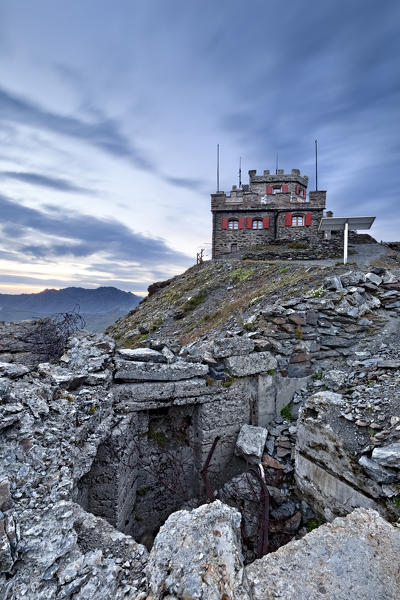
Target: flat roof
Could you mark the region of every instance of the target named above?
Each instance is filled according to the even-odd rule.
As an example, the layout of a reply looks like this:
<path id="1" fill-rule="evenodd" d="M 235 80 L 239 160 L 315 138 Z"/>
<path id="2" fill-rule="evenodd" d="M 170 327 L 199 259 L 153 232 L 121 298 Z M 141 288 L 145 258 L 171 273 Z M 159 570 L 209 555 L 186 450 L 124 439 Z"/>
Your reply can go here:
<path id="1" fill-rule="evenodd" d="M 348 223 L 349 229 L 356 230 L 365 230 L 370 229 L 375 219 L 375 216 L 362 216 L 358 217 L 322 217 L 319 227 L 319 231 L 325 231 L 344 230 L 345 223 Z"/>

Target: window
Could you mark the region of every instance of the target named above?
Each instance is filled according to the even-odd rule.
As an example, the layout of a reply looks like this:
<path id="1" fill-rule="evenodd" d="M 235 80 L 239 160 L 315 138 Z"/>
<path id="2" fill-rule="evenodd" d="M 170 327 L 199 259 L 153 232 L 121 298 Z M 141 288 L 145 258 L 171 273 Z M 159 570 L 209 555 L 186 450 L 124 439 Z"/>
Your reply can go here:
<path id="1" fill-rule="evenodd" d="M 237 250 L 237 245 L 238 244 L 234 243 L 232 244 L 231 245 L 231 252 L 236 252 Z"/>
<path id="2" fill-rule="evenodd" d="M 277 187 L 274 187 L 273 190 L 273 194 L 281 193 L 281 186 Z"/>
<path id="3" fill-rule="evenodd" d="M 236 219 L 231 219 L 230 221 L 229 219 L 228 228 L 231 229 L 238 229 L 238 220 Z"/>
<path id="4" fill-rule="evenodd" d="M 303 216 L 292 216 L 292 226 L 295 227 L 303 226 L 304 224 L 304 220 Z"/>
<path id="5" fill-rule="evenodd" d="M 263 223 L 262 219 L 254 219 L 252 222 L 252 229 L 262 229 L 263 227 Z"/>

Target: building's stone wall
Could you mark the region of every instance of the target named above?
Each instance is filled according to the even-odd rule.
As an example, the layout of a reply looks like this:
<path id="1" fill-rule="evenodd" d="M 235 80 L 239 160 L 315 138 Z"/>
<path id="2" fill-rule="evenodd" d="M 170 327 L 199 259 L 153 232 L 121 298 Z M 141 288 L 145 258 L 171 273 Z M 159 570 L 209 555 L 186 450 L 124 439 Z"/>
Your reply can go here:
<path id="1" fill-rule="evenodd" d="M 326 197 L 326 191 L 312 191 L 307 194 L 308 177 L 300 175 L 300 170 L 293 169 L 291 174 L 286 174 L 281 170 L 276 174 L 271 174 L 265 170 L 263 175 L 256 175 L 256 171 L 249 171 L 249 184 L 239 189 L 234 186 L 229 194 L 218 192 L 211 195 L 211 208 L 213 215 L 213 229 L 212 255 L 215 259 L 233 252 L 232 244 L 237 244 L 237 251 L 241 251 L 261 245 L 268 245 L 271 241 L 288 239 L 289 240 L 303 239 L 316 240 L 323 238 L 323 234 L 318 232 L 319 223 L 325 209 Z M 269 217 L 269 227 L 264 229 L 222 229 L 222 219 L 237 219 L 241 217 L 261 218 Z M 305 217 L 307 213 L 312 213 L 312 222 L 310 226 L 293 227 L 285 225 L 285 216 L 288 213 Z M 268 193 L 269 185 L 273 187 L 287 185 L 287 191 L 275 193 Z"/>
<path id="2" fill-rule="evenodd" d="M 285 219 L 286 211 L 277 213 L 277 232 L 276 239 L 284 240 L 286 239 L 290 240 L 303 239 L 318 239 L 318 237 L 323 237 L 318 232 L 319 223 L 323 215 L 323 209 L 309 209 L 307 210 L 293 210 L 289 212 L 293 216 L 299 215 L 304 217 L 306 212 L 311 213 L 311 226 L 305 226 L 296 227 L 290 226 L 285 226 Z"/>
<path id="3" fill-rule="evenodd" d="M 221 213 L 216 213 L 213 217 L 214 223 L 213 230 L 215 231 L 214 242 L 214 253 L 215 257 L 231 252 L 231 244 L 237 244 L 238 251 L 254 246 L 267 244 L 270 241 L 274 240 L 275 217 L 273 212 L 265 209 L 255 212 L 246 211 L 245 216 L 262 219 L 269 216 L 269 228 L 255 230 L 246 228 L 234 230 L 228 229 L 226 230 L 222 229 L 222 217 L 233 218 L 238 218 L 245 215 L 236 209 L 231 212 Z"/>

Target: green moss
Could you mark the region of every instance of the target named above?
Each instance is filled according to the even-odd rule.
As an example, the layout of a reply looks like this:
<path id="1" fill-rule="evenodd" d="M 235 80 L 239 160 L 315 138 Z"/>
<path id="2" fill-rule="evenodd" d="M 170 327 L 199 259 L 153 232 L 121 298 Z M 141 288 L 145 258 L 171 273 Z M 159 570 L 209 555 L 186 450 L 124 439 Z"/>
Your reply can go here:
<path id="1" fill-rule="evenodd" d="M 276 371 L 275 369 L 270 369 L 266 372 L 268 372 L 268 374 L 272 376 L 275 375 Z"/>
<path id="2" fill-rule="evenodd" d="M 284 267 L 279 270 L 279 274 L 282 274 L 288 271 L 289 270 L 289 266 L 286 266 Z"/>
<path id="3" fill-rule="evenodd" d="M 167 442 L 167 438 L 163 432 L 150 429 L 149 430 L 147 436 L 149 440 L 155 442 L 159 448 L 163 448 L 166 446 Z"/>
<path id="4" fill-rule="evenodd" d="M 299 324 L 296 328 L 295 333 L 296 338 L 300 340 L 304 339 L 303 338 L 304 333 L 300 325 Z"/>
<path id="5" fill-rule="evenodd" d="M 90 407 L 89 411 L 91 415 L 94 415 L 98 408 L 98 406 L 94 404 L 93 403 Z"/>
<path id="6" fill-rule="evenodd" d="M 289 404 L 285 406 L 281 409 L 280 413 L 283 418 L 289 420 L 289 421 L 293 421 L 297 420 L 293 417 L 291 410 L 291 405 L 289 402 Z"/>
<path id="7" fill-rule="evenodd" d="M 239 268 L 231 272 L 231 278 L 235 281 L 239 283 L 243 283 L 244 282 L 251 277 L 255 270 L 255 268 L 249 268 L 247 269 L 243 268 Z"/>
<path id="8" fill-rule="evenodd" d="M 235 378 L 233 377 L 230 378 L 222 382 L 221 383 L 222 386 L 226 388 L 228 388 L 232 385 L 235 380 Z"/>
<path id="9" fill-rule="evenodd" d="M 392 504 L 398 509 L 400 509 L 400 495 L 396 495 L 398 496 L 394 496 L 391 500 Z"/>
<path id="10" fill-rule="evenodd" d="M 322 519 L 316 518 L 311 518 L 306 524 L 306 529 L 308 533 L 317 528 L 321 526 L 324 522 Z"/>

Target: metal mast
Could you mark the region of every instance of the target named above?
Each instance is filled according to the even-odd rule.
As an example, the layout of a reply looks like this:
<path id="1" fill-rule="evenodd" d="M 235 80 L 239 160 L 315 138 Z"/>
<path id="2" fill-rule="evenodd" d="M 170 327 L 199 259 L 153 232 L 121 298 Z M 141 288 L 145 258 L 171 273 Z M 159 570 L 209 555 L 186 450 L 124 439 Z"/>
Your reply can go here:
<path id="1" fill-rule="evenodd" d="M 217 192 L 219 192 L 219 144 L 217 144 Z"/>

